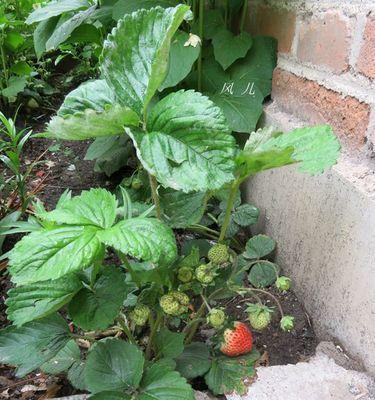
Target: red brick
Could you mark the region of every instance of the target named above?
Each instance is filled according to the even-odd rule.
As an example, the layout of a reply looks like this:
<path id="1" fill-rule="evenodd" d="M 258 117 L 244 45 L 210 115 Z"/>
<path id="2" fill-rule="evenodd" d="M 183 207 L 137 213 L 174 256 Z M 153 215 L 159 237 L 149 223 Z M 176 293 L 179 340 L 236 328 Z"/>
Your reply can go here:
<path id="1" fill-rule="evenodd" d="M 358 148 L 364 146 L 369 120 L 370 108 L 368 104 L 360 102 L 356 98 L 348 96 L 344 97 L 339 93 L 328 89 L 320 85 L 316 82 L 302 78 L 281 69 L 276 69 L 274 73 L 272 98 L 276 101 L 280 108 L 287 112 L 291 113 L 311 124 L 317 124 L 326 123 L 331 125 L 338 136 L 347 147 Z"/>
<path id="2" fill-rule="evenodd" d="M 363 39 L 364 39 L 360 52 L 358 60 L 357 65 L 358 70 L 367 76 L 371 78 L 375 78 L 375 12 L 372 12 L 368 17 L 366 25 Z"/>
<path id="3" fill-rule="evenodd" d="M 303 62 L 308 62 L 317 65 L 325 66 L 338 73 L 345 71 L 348 67 L 349 43 L 349 36 L 350 32 L 347 23 L 337 14 L 327 14 L 320 18 L 313 17 L 312 19 L 303 21 L 300 30 L 298 40 L 297 57 Z"/>
<path id="4" fill-rule="evenodd" d="M 260 6 L 256 11 L 255 25 L 251 27 L 251 31 L 255 34 L 258 34 L 275 37 L 278 41 L 278 48 L 279 52 L 286 53 L 290 52 L 295 32 L 296 16 L 295 12 L 282 9 L 276 9 L 264 6 Z"/>

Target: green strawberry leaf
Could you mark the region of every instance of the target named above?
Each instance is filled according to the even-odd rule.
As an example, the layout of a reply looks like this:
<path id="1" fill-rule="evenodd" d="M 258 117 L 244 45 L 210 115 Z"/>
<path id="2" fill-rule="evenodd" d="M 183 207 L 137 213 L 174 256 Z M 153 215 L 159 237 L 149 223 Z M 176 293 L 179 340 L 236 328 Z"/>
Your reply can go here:
<path id="1" fill-rule="evenodd" d="M 94 172 L 104 172 L 108 177 L 128 164 L 129 160 L 133 153 L 133 147 L 130 139 L 127 135 L 121 134 L 123 135 L 104 137 L 100 137 L 94 140 L 88 148 L 84 160 L 95 160 Z"/>
<path id="2" fill-rule="evenodd" d="M 135 112 L 125 106 L 119 105 L 115 95 L 104 79 L 85 82 L 67 95 L 63 103 L 56 116 L 52 118 L 47 127 L 47 132 L 44 136 L 68 140 L 81 140 L 98 137 L 116 135 L 124 133 L 124 126 L 138 126 L 139 119 Z"/>
<path id="3" fill-rule="evenodd" d="M 92 225 L 104 229 L 109 228 L 115 223 L 117 207 L 118 206 L 116 197 L 107 190 L 98 188 L 87 191 L 83 191 L 80 195 L 67 200 L 57 206 L 55 210 L 48 212 L 38 214 L 38 217 L 46 221 L 55 222 L 58 224 L 79 225 Z"/>
<path id="4" fill-rule="evenodd" d="M 258 259 L 268 255 L 274 250 L 276 246 L 276 242 L 271 238 L 262 234 L 251 237 L 246 244 L 246 249 L 243 254 L 245 258 L 252 259 Z"/>
<path id="5" fill-rule="evenodd" d="M 274 132 L 268 128 L 264 132 L 265 136 L 263 138 L 263 131 L 258 131 L 253 133 L 246 144 L 244 149 L 237 157 L 237 167 L 240 172 L 243 179 L 249 175 L 254 174 L 260 171 L 295 163 L 300 163 L 300 171 L 308 173 L 312 175 L 321 173 L 328 168 L 335 164 L 339 156 L 340 146 L 337 138 L 334 134 L 331 127 L 325 125 L 323 126 L 308 127 L 296 129 L 287 134 L 282 134 L 278 132 Z"/>
<path id="6" fill-rule="evenodd" d="M 58 374 L 68 370 L 74 363 L 80 361 L 80 351 L 79 347 L 76 343 L 75 340 L 71 340 L 56 354 L 57 355 L 45 363 L 40 367 L 42 371 L 48 374 Z"/>
<path id="7" fill-rule="evenodd" d="M 13 288 L 8 291 L 8 298 L 6 301 L 8 319 L 19 326 L 36 319 L 42 318 L 56 311 L 69 302 L 77 292 L 81 289 L 82 285 L 79 279 L 73 275 L 69 275 L 59 279 L 51 281 L 37 282 L 32 284 Z"/>
<path id="8" fill-rule="evenodd" d="M 171 43 L 169 68 L 168 73 L 163 83 L 159 89 L 160 92 L 166 88 L 177 86 L 176 85 L 180 82 L 189 74 L 194 63 L 199 56 L 201 48 L 200 44 L 195 47 L 186 44 L 189 38 L 189 33 L 178 31 Z"/>
<path id="9" fill-rule="evenodd" d="M 171 332 L 167 328 L 163 327 L 157 334 L 155 337 L 155 343 L 157 350 L 158 354 L 160 354 L 167 358 L 174 358 L 179 356 L 183 352 L 184 348 L 184 342 L 185 334 L 181 333 Z"/>
<path id="10" fill-rule="evenodd" d="M 248 204 L 244 204 L 236 208 L 234 213 L 233 214 L 233 221 L 237 224 L 243 227 L 249 226 L 254 224 L 257 223 L 259 216 L 260 213 L 258 208 L 252 205 Z"/>
<path id="11" fill-rule="evenodd" d="M 11 274 L 13 282 L 20 285 L 53 279 L 57 279 L 71 273 L 82 270 L 90 266 L 94 260 L 98 258 L 103 252 L 103 246 L 97 237 L 98 228 L 91 226 L 63 226 L 52 229 L 43 229 L 34 232 L 22 238 L 8 254 L 9 262 L 9 270 Z"/>
<path id="12" fill-rule="evenodd" d="M 260 261 L 251 267 L 250 273 L 248 275 L 249 282 L 254 286 L 258 288 L 263 288 L 271 286 L 277 280 L 278 274 L 278 267 L 274 263 L 267 261 Z"/>
<path id="13" fill-rule="evenodd" d="M 102 330 L 107 328 L 114 320 L 119 313 L 122 305 L 130 291 L 129 287 L 125 281 L 125 275 L 117 266 L 104 266 L 99 277 L 91 289 L 85 288 L 81 289 L 74 297 L 71 301 L 68 307 L 69 314 L 75 324 L 85 330 Z"/>
<path id="14" fill-rule="evenodd" d="M 85 378 L 88 389 L 92 394 L 108 391 L 119 392 L 137 388 L 142 378 L 144 362 L 144 356 L 140 349 L 136 346 L 119 339 L 110 338 L 99 341 L 93 346 L 88 355 L 85 370 Z"/>
<path id="15" fill-rule="evenodd" d="M 259 353 L 254 350 L 252 352 L 246 355 L 232 358 L 224 356 L 220 356 L 214 359 L 213 359 L 210 371 L 205 375 L 205 380 L 209 388 L 215 395 L 224 394 L 235 392 L 240 395 L 245 395 L 247 388 L 245 381 L 254 376 L 255 372 L 254 364 L 259 357 Z"/>
<path id="16" fill-rule="evenodd" d="M 101 67 L 102 73 L 109 85 L 117 95 L 121 105 L 131 107 L 140 117 L 146 114 L 148 104 L 165 79 L 168 72 L 169 55 L 171 40 L 173 36 L 189 11 L 189 6 L 179 5 L 177 7 L 165 9 L 158 7 L 147 10 L 143 9 L 133 13 L 125 15 L 118 23 L 104 43 Z"/>
<path id="17" fill-rule="evenodd" d="M 10 326 L 0 331 L 0 362 L 3 363 L 17 366 L 17 376 L 21 377 L 36 369 L 54 357 L 71 339 L 68 325 L 61 316 L 55 314 L 39 320 L 28 323 L 21 327 Z"/>
<path id="18" fill-rule="evenodd" d="M 211 360 L 209 348 L 206 344 L 199 342 L 194 342 L 186 346 L 182 354 L 177 357 L 176 362 L 177 364 L 176 369 L 181 375 L 187 379 L 193 379 L 199 376 L 203 376 L 210 368 L 211 364 Z"/>
<path id="19" fill-rule="evenodd" d="M 185 378 L 181 377 L 179 373 L 175 371 L 171 371 L 166 368 L 161 368 L 159 364 L 156 363 L 146 370 L 140 386 L 140 392 L 136 399 L 141 400 L 194 400 L 194 395 L 191 386 L 186 382 Z"/>
<path id="20" fill-rule="evenodd" d="M 182 90 L 164 97 L 152 110 L 147 121 L 147 130 L 152 133 L 144 134 L 136 130 L 127 130 L 137 149 L 138 156 L 146 170 L 153 174 L 163 186 L 185 192 L 213 190 L 219 188 L 233 179 L 233 159 L 236 147 L 234 138 L 229 132 L 225 119 L 220 110 L 206 97 L 192 90 L 186 91 Z"/>
<path id="21" fill-rule="evenodd" d="M 230 31 L 225 28 L 221 28 L 215 32 L 212 41 L 213 46 L 214 50 L 214 54 L 215 58 L 223 68 L 225 70 L 237 60 L 237 59 L 245 57 L 252 45 L 252 38 L 247 32 L 243 32 L 236 36 Z"/>
<path id="22" fill-rule="evenodd" d="M 158 191 L 159 193 L 161 206 L 164 214 L 164 219 L 167 224 L 173 228 L 184 228 L 190 225 L 198 223 L 202 218 L 206 208 L 208 194 L 202 192 L 192 193 L 185 193 L 171 189 L 163 189 Z"/>
<path id="23" fill-rule="evenodd" d="M 164 264 L 168 264 L 174 260 L 177 256 L 177 250 L 175 238 L 171 229 L 163 223 L 156 219 L 152 218 L 147 218 L 137 217 L 119 222 L 111 228 L 98 233 L 98 238 L 107 245 L 111 246 L 117 250 L 141 260 Z"/>

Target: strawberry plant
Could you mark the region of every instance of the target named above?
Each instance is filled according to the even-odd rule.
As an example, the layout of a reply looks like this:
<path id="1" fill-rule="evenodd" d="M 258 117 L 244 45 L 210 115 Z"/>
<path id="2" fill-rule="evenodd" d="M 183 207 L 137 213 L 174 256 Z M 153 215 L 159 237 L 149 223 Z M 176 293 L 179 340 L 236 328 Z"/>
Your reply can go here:
<path id="1" fill-rule="evenodd" d="M 221 109 L 208 97 L 194 90 L 159 92 L 169 77 L 169 57 L 172 43 L 181 24 L 192 16 L 187 5 L 178 5 L 173 8 L 157 7 L 139 10 L 120 19 L 104 43 L 101 59 L 101 78 L 83 84 L 67 95 L 56 116 L 50 121 L 45 136 L 74 140 L 120 136 L 131 142 L 136 150 L 138 164 L 133 175 L 125 179 L 116 196 L 103 189 L 93 189 L 73 198 L 67 191 L 52 211 L 47 211 L 39 202 L 35 206 L 37 223 L 30 234 L 21 239 L 11 251 L 0 258 L 9 257 L 9 274 L 15 287 L 10 290 L 7 302 L 9 319 L 14 323 L 0 333 L 0 361 L 17 366 L 20 377 L 38 368 L 48 373 L 65 372 L 74 387 L 91 392 L 91 399 L 193 400 L 191 381 L 201 376 L 214 394 L 246 391 L 245 378 L 254 375 L 254 365 L 259 355 L 253 347 L 252 333 L 244 321 L 235 321 L 222 306 L 221 300 L 239 295 L 256 299 L 255 321 L 253 306 L 249 310 L 250 323 L 264 330 L 272 315 L 280 319 L 280 328 L 286 331 L 293 329 L 293 317 L 284 314 L 277 298 L 266 289 L 277 282 L 279 290 L 289 290 L 285 277 L 279 277 L 279 267 L 269 259 L 276 243 L 265 234 L 249 237 L 245 245 L 237 234 L 257 220 L 259 212 L 255 207 L 240 203 L 239 187 L 249 176 L 264 170 L 299 162 L 300 170 L 313 174 L 320 173 L 335 163 L 339 152 L 339 144 L 328 126 L 298 129 L 286 134 L 267 128 L 251 133 L 244 146 L 238 146 Z M 213 240 L 184 238 L 179 251 L 172 228 L 195 230 Z M 214 337 L 209 341 L 198 342 L 197 329 L 206 324 L 214 328 Z M 267 296 L 276 303 L 278 313 L 263 306 L 261 296 Z"/>

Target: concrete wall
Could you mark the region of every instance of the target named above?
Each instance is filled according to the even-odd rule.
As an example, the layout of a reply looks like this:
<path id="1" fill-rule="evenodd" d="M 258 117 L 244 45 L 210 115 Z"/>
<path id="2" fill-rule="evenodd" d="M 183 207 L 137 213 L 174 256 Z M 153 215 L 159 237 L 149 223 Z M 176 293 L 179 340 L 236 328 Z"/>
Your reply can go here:
<path id="1" fill-rule="evenodd" d="M 343 154 L 338 164 L 322 176 L 312 177 L 299 173 L 295 166 L 264 172 L 250 180 L 244 189 L 247 199 L 262 209 L 262 217 L 257 229 L 275 238 L 278 242 L 277 261 L 294 280 L 295 290 L 312 319 L 316 330 L 321 338 L 337 338 L 351 355 L 361 361 L 370 372 L 375 374 L 375 165 L 373 152 L 375 141 L 375 53 L 374 49 L 375 35 L 374 21 L 375 1 L 250 0 L 249 30 L 254 33 L 271 34 L 279 38 L 279 61 L 274 76 L 272 101 L 266 108 L 263 124 L 275 125 L 287 131 L 298 126 L 319 123 L 330 123 L 343 145 Z"/>

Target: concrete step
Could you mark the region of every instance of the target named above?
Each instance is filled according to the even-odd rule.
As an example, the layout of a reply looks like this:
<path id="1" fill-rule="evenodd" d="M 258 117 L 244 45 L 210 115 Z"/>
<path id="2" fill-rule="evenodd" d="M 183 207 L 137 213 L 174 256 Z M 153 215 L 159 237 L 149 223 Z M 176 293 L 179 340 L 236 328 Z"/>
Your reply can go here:
<path id="1" fill-rule="evenodd" d="M 301 362 L 294 365 L 289 365 L 265 367 L 259 367 L 257 370 L 257 379 L 249 388 L 248 393 L 244 396 L 240 396 L 236 394 L 227 395 L 227 400 L 375 400 L 375 381 L 363 372 L 347 369 L 337 364 L 333 358 L 323 352 L 318 350 L 315 356 L 311 358 L 308 362 Z"/>

